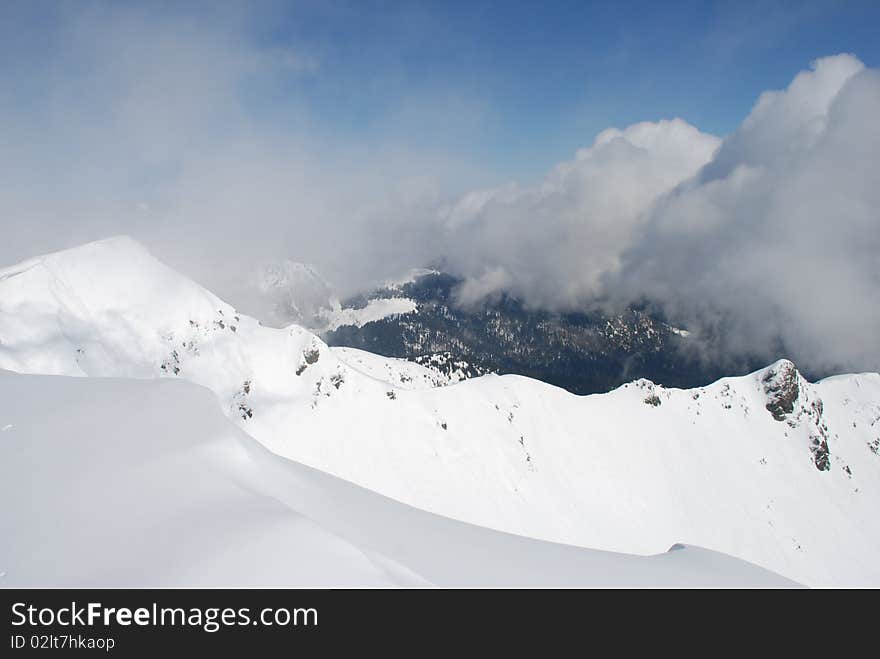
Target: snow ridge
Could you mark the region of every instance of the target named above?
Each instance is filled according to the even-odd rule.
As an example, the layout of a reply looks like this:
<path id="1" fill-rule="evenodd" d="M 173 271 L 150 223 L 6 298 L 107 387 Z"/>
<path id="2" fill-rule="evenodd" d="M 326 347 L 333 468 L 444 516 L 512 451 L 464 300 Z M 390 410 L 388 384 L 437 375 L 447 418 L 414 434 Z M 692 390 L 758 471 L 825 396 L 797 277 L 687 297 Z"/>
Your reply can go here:
<path id="1" fill-rule="evenodd" d="M 605 394 L 580 397 L 529 378 L 488 374 L 452 385 L 426 366 L 346 349 L 331 349 L 315 335 L 295 325 L 279 329 L 265 327 L 163 265 L 130 239 L 119 238 L 49 255 L 0 271 L 0 367 L 20 373 L 186 379 L 212 389 L 230 420 L 272 451 L 422 509 L 479 525 L 545 540 L 626 553 L 658 554 L 676 543 L 701 546 L 734 555 L 808 585 L 880 585 L 880 413 L 880 375 L 864 373 L 807 383 L 791 362 L 781 361 L 748 376 L 724 379 L 696 390 L 667 389 L 642 379 Z"/>
<path id="2" fill-rule="evenodd" d="M 174 587 L 263 586 L 361 587 L 410 586 L 792 586 L 787 580 L 733 558 L 697 548 L 650 557 L 636 557 L 551 544 L 503 534 L 431 515 L 269 453 L 221 415 L 209 391 L 182 380 L 73 379 L 0 373 L 0 423 L 6 422 L 0 453 L 0 586 Z"/>

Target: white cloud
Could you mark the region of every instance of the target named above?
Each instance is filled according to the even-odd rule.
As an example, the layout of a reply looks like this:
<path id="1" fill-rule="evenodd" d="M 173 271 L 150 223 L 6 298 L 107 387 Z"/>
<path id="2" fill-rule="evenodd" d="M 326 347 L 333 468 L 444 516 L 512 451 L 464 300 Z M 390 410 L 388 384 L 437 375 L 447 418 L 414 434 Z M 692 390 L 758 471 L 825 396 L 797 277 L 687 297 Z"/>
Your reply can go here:
<path id="1" fill-rule="evenodd" d="M 674 321 L 695 331 L 693 344 L 707 349 L 713 358 L 778 357 L 782 352 L 814 371 L 880 368 L 880 146 L 880 75 L 849 54 L 817 59 L 810 70 L 799 73 L 785 90 L 764 92 L 743 124 L 723 142 L 677 119 L 603 131 L 589 148 L 578 151 L 574 160 L 559 165 L 539 184 L 530 188 L 513 185 L 472 193 L 441 213 L 448 263 L 467 278 L 460 297 L 469 303 L 503 290 L 517 295 L 532 307 L 572 309 L 599 303 L 613 307 L 648 300 Z"/>
<path id="2" fill-rule="evenodd" d="M 865 67 L 859 60 L 848 54 L 816 60 L 811 70 L 799 73 L 785 90 L 776 90 L 764 92 L 738 130 L 725 141 L 721 150 L 701 175 L 701 179 L 722 178 L 730 174 L 734 167 L 744 165 L 772 164 L 779 166 L 795 162 L 811 149 L 825 131 L 828 109 L 846 82 Z"/>
<path id="3" fill-rule="evenodd" d="M 470 278 L 463 291 L 463 298 L 473 303 L 477 294 L 488 295 L 503 288 L 537 306 L 558 307 L 576 306 L 597 295 L 600 276 L 617 268 L 620 255 L 643 221 L 644 212 L 662 194 L 693 175 L 708 161 L 720 142 L 716 137 L 702 133 L 680 119 L 632 125 L 624 130 L 611 129 L 601 132 L 591 147 L 579 150 L 573 160 L 558 165 L 540 184 L 532 187 L 507 186 L 474 192 L 440 214 L 445 224 L 445 255 L 451 267 Z"/>
<path id="4" fill-rule="evenodd" d="M 783 350 L 806 367 L 818 370 L 880 369 L 880 305 L 876 304 L 880 290 L 880 129 L 880 76 L 848 55 L 818 59 L 812 70 L 798 75 L 786 90 L 763 94 L 749 116 L 697 178 L 680 188 L 652 208 L 644 233 L 625 251 L 621 273 L 606 277 L 606 291 L 625 301 L 646 296 L 670 315 L 706 336 L 721 337 L 719 349 L 731 354 L 771 355 Z"/>

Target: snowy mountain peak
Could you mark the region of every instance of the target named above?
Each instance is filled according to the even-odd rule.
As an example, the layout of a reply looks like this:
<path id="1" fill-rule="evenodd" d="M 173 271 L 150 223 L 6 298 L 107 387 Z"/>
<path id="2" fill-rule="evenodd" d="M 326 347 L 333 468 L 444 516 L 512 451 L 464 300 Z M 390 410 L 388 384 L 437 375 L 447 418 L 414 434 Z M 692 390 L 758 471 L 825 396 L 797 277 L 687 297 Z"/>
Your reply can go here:
<path id="1" fill-rule="evenodd" d="M 222 328 L 230 332 L 237 331 L 240 318 L 233 308 L 200 286 L 161 263 L 144 247 L 129 237 L 121 236 L 38 257 L 0 271 L 0 366 L 13 370 L 41 373 L 75 375 L 115 375 L 153 377 L 161 364 L 166 371 L 179 370 L 180 355 L 195 348 L 191 336 L 182 336 L 187 329 Z"/>
<path id="2" fill-rule="evenodd" d="M 320 274 L 314 265 L 285 260 L 280 262 L 266 265 L 254 272 L 251 278 L 255 295 L 251 296 L 253 308 L 247 310 L 267 324 L 276 327 L 282 327 L 292 324 L 313 327 L 318 321 L 319 316 L 328 309 L 338 307 L 339 303 L 333 288 Z"/>
<path id="3" fill-rule="evenodd" d="M 196 299 L 210 307 L 225 306 L 217 297 L 165 265 L 157 259 L 142 245 L 128 236 L 118 236 L 37 257 L 0 271 L 0 280 L 4 285 L 4 302 L 16 297 L 23 300 L 33 295 L 50 296 L 59 304 L 72 305 L 84 305 L 92 312 L 108 312 L 135 307 L 144 310 L 150 307 L 160 308 L 163 313 L 175 311 L 184 299 L 191 304 Z"/>
<path id="4" fill-rule="evenodd" d="M 12 266 L 0 269 L 0 281 L 23 275 L 34 270 L 41 271 L 45 274 L 46 269 L 68 270 L 72 265 L 83 274 L 93 274 L 103 269 L 124 270 L 142 265 L 146 259 L 151 258 L 147 249 L 129 236 L 121 235 L 84 244 L 76 247 L 39 256 L 29 259 Z M 165 267 L 155 261 L 158 266 Z M 33 277 L 35 273 L 28 276 Z"/>
<path id="5" fill-rule="evenodd" d="M 829 471 L 832 465 L 829 444 L 830 431 L 824 415 L 824 404 L 815 387 L 805 380 L 792 362 L 782 358 L 758 374 L 766 400 L 765 407 L 776 421 L 785 422 L 791 428 L 805 427 L 808 431 L 808 447 L 814 464 L 819 471 Z"/>

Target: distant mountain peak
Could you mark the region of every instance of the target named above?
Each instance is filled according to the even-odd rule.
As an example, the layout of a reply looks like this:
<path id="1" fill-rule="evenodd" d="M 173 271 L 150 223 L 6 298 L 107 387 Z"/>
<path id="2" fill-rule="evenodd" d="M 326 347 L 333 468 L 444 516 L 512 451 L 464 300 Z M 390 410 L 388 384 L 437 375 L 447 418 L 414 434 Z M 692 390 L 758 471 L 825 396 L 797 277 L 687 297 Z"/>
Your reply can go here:
<path id="1" fill-rule="evenodd" d="M 309 327 L 313 327 L 320 323 L 319 316 L 324 310 L 338 306 L 338 300 L 332 286 L 322 276 L 314 265 L 290 260 L 284 260 L 265 264 L 253 271 L 249 278 L 247 301 L 247 308 L 250 314 L 257 317 L 266 324 L 273 327 L 282 327 L 293 324 Z"/>

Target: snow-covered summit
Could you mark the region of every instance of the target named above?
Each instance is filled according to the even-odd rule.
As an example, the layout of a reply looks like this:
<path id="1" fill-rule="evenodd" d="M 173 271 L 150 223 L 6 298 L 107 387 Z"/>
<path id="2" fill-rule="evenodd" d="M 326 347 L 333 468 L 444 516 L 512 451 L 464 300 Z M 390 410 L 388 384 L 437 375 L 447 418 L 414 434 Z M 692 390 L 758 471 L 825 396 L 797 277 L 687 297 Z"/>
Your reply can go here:
<path id="1" fill-rule="evenodd" d="M 198 308 L 224 306 L 218 298 L 155 259 L 146 248 L 127 236 L 118 236 L 27 260 L 17 265 L 0 270 L 0 283 L 3 287 L 4 306 L 44 304 L 52 305 L 41 311 L 53 311 L 65 305 L 80 314 L 91 313 L 98 316 L 123 309 L 143 316 L 145 321 L 155 321 L 158 315 L 181 315 Z"/>
<path id="2" fill-rule="evenodd" d="M 168 351 L 159 348 L 159 339 L 192 321 L 207 325 L 229 318 L 229 327 L 236 325 L 234 309 L 206 290 L 159 262 L 146 249 L 131 238 L 120 236 L 35 258 L 0 271 L 0 358 L 10 369 L 64 375 L 119 375 L 151 377 L 156 357 Z"/>

